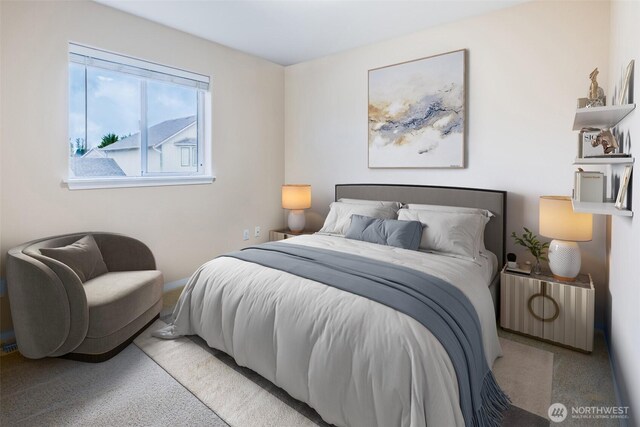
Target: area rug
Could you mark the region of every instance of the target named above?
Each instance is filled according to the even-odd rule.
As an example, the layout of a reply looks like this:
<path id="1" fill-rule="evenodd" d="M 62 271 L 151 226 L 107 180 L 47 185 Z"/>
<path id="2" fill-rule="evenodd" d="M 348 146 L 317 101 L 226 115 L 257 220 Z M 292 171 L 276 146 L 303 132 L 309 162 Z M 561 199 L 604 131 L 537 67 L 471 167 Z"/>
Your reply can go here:
<path id="1" fill-rule="evenodd" d="M 326 426 L 317 413 L 307 405 L 292 398 L 285 392 L 250 370 L 236 365 L 232 358 L 222 352 L 210 349 L 200 337 L 184 337 L 174 340 L 162 340 L 151 337 L 151 332 L 167 325 L 163 321 L 158 320 L 133 341 L 137 346 L 231 426 Z M 505 422 L 511 425 L 547 426 L 546 411 L 550 404 L 553 369 L 553 354 L 549 352 L 500 338 L 505 354 L 494 367 L 494 372 L 499 383 L 511 398 L 514 406 L 505 416 Z"/>
<path id="2" fill-rule="evenodd" d="M 493 368 L 494 374 L 501 387 L 512 400 L 512 404 L 546 419 L 548 409 L 551 403 L 553 372 L 553 353 L 506 339 L 500 337 L 500 342 L 503 350 L 504 356 L 496 361 Z"/>
<path id="3" fill-rule="evenodd" d="M 159 319 L 135 339 L 134 343 L 179 382 L 231 426 L 313 426 L 317 424 L 263 387 L 226 363 L 203 346 L 186 337 L 173 340 L 162 340 L 151 337 L 151 331 L 167 326 Z"/>

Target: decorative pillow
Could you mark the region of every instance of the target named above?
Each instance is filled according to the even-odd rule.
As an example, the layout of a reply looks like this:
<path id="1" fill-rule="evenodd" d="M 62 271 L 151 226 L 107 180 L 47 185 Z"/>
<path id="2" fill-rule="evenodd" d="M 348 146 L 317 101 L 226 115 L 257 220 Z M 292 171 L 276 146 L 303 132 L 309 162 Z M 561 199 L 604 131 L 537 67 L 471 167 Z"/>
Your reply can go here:
<path id="1" fill-rule="evenodd" d="M 346 238 L 413 250 L 418 250 L 421 238 L 423 225 L 418 221 L 405 221 L 389 219 L 383 219 L 375 218 L 353 214 L 351 217 L 351 223 L 345 235 Z"/>
<path id="2" fill-rule="evenodd" d="M 383 206 L 376 206 L 364 204 L 353 204 L 341 202 L 333 202 L 330 206 L 330 211 L 323 226 L 319 232 L 331 234 L 344 235 L 349 227 L 352 215 L 355 214 L 377 218 L 388 219 L 397 219 L 397 213 L 395 207 Z"/>
<path id="3" fill-rule="evenodd" d="M 452 206 L 439 205 L 419 204 L 408 204 L 403 207 L 407 209 L 418 210 L 427 210 L 445 212 L 473 213 L 477 213 L 486 216 L 489 218 L 496 216 L 490 211 L 485 209 L 464 207 Z"/>
<path id="4" fill-rule="evenodd" d="M 52 258 L 65 264 L 75 272 L 83 283 L 93 278 L 108 272 L 101 253 L 92 235 L 88 235 L 67 246 L 58 248 L 44 248 L 40 249 L 40 253 L 45 256 Z"/>
<path id="5" fill-rule="evenodd" d="M 482 214 L 455 212 L 446 212 L 406 209 L 400 209 L 399 214 L 399 220 L 406 220 L 419 221 L 425 226 L 420 243 L 420 249 L 423 250 L 475 261 L 480 256 L 480 252 L 484 244 L 484 228 L 489 219 Z"/>
<path id="6" fill-rule="evenodd" d="M 377 201 L 373 200 L 355 199 L 342 198 L 337 201 L 339 202 L 353 204 L 369 205 L 383 207 L 392 207 L 398 210 L 403 206 L 400 202 L 392 201 Z"/>

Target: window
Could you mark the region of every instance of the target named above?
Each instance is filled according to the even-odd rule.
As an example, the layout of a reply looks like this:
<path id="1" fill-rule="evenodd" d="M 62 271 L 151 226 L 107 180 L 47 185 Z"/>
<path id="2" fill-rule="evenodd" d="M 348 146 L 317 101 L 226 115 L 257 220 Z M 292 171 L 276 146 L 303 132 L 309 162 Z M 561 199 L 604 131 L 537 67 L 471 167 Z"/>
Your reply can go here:
<path id="1" fill-rule="evenodd" d="M 182 147 L 181 150 L 181 156 L 182 154 L 181 161 L 181 165 L 182 167 L 186 167 L 190 166 L 191 163 L 190 158 L 191 154 L 191 150 L 187 147 Z"/>
<path id="2" fill-rule="evenodd" d="M 210 147 L 208 143 L 210 107 L 209 78 L 198 74 L 75 44 L 69 43 L 69 142 L 69 188 L 88 188 L 122 186 L 158 185 L 211 182 Z"/>

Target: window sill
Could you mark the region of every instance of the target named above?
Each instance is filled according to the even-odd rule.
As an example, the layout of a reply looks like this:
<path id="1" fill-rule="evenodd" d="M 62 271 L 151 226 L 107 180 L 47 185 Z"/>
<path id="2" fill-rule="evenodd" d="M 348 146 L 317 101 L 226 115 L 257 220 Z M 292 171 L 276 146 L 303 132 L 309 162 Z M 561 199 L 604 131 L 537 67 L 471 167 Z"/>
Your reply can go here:
<path id="1" fill-rule="evenodd" d="M 185 176 L 179 177 L 175 176 L 169 177 L 133 177 L 111 178 L 71 178 L 63 180 L 63 184 L 67 186 L 69 190 L 95 189 L 116 188 L 139 187 L 164 186 L 181 185 L 189 185 L 210 184 L 216 180 L 214 176 L 207 175 L 207 176 L 200 175 L 198 176 Z"/>

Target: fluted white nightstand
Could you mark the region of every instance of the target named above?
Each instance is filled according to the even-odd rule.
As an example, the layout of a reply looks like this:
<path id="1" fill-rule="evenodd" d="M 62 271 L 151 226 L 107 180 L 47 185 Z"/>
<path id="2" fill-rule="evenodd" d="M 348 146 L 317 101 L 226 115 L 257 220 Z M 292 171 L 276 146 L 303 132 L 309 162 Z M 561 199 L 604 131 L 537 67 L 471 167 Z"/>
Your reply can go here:
<path id="1" fill-rule="evenodd" d="M 504 329 L 585 352 L 591 352 L 593 348 L 595 291 L 591 275 L 579 275 L 574 282 L 557 281 L 548 271 L 540 275 L 527 275 L 510 272 L 504 268 L 501 276 L 500 326 Z"/>

